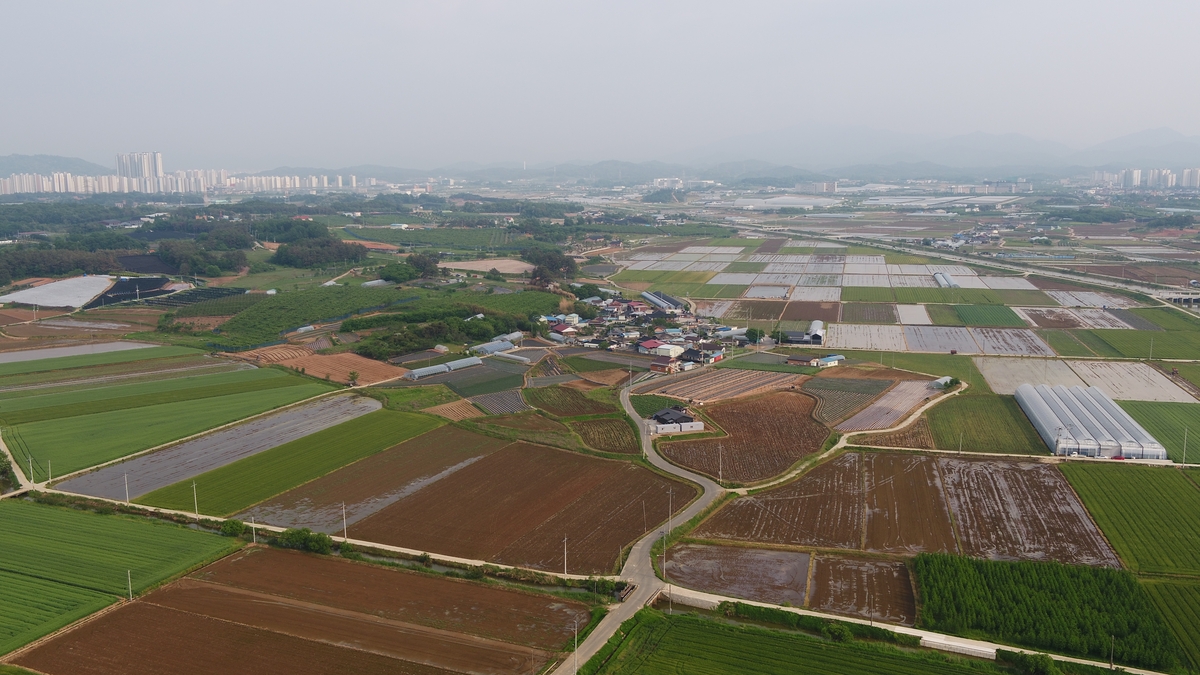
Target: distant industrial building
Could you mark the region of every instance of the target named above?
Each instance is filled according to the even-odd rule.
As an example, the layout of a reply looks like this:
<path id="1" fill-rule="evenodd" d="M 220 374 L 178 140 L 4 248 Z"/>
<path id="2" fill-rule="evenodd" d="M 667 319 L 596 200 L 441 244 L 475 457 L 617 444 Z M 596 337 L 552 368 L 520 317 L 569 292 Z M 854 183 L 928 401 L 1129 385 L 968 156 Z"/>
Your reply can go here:
<path id="1" fill-rule="evenodd" d="M 1089 388 L 1022 384 L 1015 392 L 1017 401 L 1041 437 L 1054 454 L 1163 460 L 1167 458 L 1166 449 L 1106 394 L 1095 386 Z"/>

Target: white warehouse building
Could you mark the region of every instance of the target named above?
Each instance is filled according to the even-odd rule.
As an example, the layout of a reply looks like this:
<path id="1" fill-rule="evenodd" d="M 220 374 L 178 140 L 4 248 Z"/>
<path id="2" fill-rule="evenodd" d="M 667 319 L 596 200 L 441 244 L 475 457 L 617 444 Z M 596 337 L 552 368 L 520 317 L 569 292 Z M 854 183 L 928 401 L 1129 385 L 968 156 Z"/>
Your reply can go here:
<path id="1" fill-rule="evenodd" d="M 1026 383 L 1016 389 L 1016 400 L 1049 448 L 1057 455 L 1077 454 L 1092 457 L 1121 457 L 1133 459 L 1168 459 L 1165 448 L 1102 390 L 1095 387 L 1090 388 L 1041 385 L 1034 386 Z"/>

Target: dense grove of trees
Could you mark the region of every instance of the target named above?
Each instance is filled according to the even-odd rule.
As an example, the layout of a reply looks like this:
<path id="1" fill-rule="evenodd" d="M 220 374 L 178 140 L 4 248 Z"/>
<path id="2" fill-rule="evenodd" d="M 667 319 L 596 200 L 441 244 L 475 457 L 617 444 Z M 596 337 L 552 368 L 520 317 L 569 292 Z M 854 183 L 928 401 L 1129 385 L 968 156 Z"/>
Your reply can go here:
<path id="1" fill-rule="evenodd" d="M 423 277 L 436 277 L 443 271 L 438 266 L 438 256 L 430 254 L 413 253 L 397 263 L 390 264 L 381 269 L 379 273 L 379 278 L 396 283 L 401 283 Z"/>
<path id="2" fill-rule="evenodd" d="M 1107 568 L 1072 566 L 1057 563 L 988 561 L 942 554 L 920 554 L 913 560 L 912 567 L 922 599 L 918 627 L 959 635 L 996 638 L 1013 644 L 1105 660 L 1109 654 L 1111 636 L 1115 636 L 1115 658 L 1119 662 L 1160 670 L 1170 670 L 1181 662 L 1181 650 L 1138 580 L 1129 571 Z"/>
<path id="3" fill-rule="evenodd" d="M 522 259 L 536 266 L 532 277 L 545 280 L 574 277 L 577 272 L 577 266 L 575 260 L 558 250 L 540 247 L 532 247 L 523 250 L 520 255 Z"/>
<path id="4" fill-rule="evenodd" d="M 1152 229 L 1184 229 L 1193 226 L 1196 222 L 1195 217 L 1185 214 L 1177 214 L 1175 215 L 1161 217 L 1153 219 L 1146 223 L 1146 227 Z"/>
<path id="5" fill-rule="evenodd" d="M 642 201 L 648 203 L 678 203 L 686 201 L 687 190 L 662 189 L 647 194 L 642 197 Z"/>
<path id="6" fill-rule="evenodd" d="M 225 272 L 236 272 L 247 265 L 246 254 L 240 250 L 214 251 L 207 248 L 200 242 L 187 239 L 172 239 L 159 242 L 157 255 L 163 262 L 178 269 L 182 275 L 201 274 L 208 276 L 219 276 Z"/>
<path id="7" fill-rule="evenodd" d="M 300 239 L 291 243 L 282 245 L 270 259 L 272 263 L 296 267 L 309 267 L 336 262 L 357 262 L 367 259 L 367 249 L 359 244 L 346 242 L 328 236 L 317 238 Z"/>
<path id="8" fill-rule="evenodd" d="M 5 284 L 28 277 L 47 276 L 59 276 L 75 272 L 94 274 L 114 273 L 120 270 L 121 266 L 112 252 L 92 252 L 47 248 L 33 248 L 17 247 L 0 249 L 0 284 Z"/>
<path id="9" fill-rule="evenodd" d="M 466 305 L 455 305 L 447 307 L 432 308 L 346 320 L 342 326 L 342 330 L 353 331 L 382 328 L 355 345 L 354 351 L 366 357 L 381 360 L 446 343 L 482 342 L 500 334 L 529 329 L 530 324 L 527 318 Z M 484 318 L 467 319 L 483 312 Z"/>

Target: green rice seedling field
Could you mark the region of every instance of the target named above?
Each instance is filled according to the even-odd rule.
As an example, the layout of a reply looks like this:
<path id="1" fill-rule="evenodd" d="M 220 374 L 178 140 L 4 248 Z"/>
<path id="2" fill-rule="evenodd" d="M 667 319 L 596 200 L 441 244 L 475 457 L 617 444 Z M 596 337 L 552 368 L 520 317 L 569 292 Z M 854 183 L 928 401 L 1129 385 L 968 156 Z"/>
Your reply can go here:
<path id="1" fill-rule="evenodd" d="M 888 355 L 887 362 L 896 368 L 927 374 L 936 377 L 951 376 L 969 384 L 969 388 L 960 397 L 993 393 L 976 367 L 970 356 L 962 355 L 895 353 Z"/>
<path id="2" fill-rule="evenodd" d="M 931 652 L 904 651 L 887 645 L 858 642 L 837 642 L 797 632 L 787 632 L 748 625 L 734 625 L 692 615 L 667 615 L 652 609 L 644 609 L 623 625 L 620 630 L 599 653 L 579 669 L 586 675 L 791 675 L 798 673 L 821 673 L 825 675 L 863 675 L 885 673 L 892 675 L 961 675 L 1004 672 L 988 664 L 967 661 Z"/>
<path id="3" fill-rule="evenodd" d="M 1120 357 L 1122 354 L 1097 335 L 1096 331 L 1088 329 L 1083 329 L 1079 330 L 1070 330 L 1070 334 L 1097 356 L 1106 357 Z"/>
<path id="4" fill-rule="evenodd" d="M 33 392 L 25 397 L 6 400 L 0 405 L 0 425 L 9 426 L 49 419 L 56 419 L 182 401 L 203 399 L 247 392 L 295 386 L 308 383 L 303 379 L 278 369 L 254 369 L 128 384 L 117 381 L 110 385 L 44 394 Z"/>
<path id="5" fill-rule="evenodd" d="M 895 302 L 896 297 L 892 288 L 880 287 L 843 287 L 841 293 L 841 299 L 845 302 L 881 302 L 888 303 Z"/>
<path id="6" fill-rule="evenodd" d="M 629 370 L 630 366 L 608 361 L 602 361 L 590 359 L 586 356 L 569 356 L 561 359 L 562 363 L 575 372 L 592 372 L 617 369 L 625 370 Z M 644 366 L 635 366 L 631 367 L 634 372 L 643 372 L 647 370 Z"/>
<path id="7" fill-rule="evenodd" d="M 1200 433 L 1200 405 L 1192 403 L 1153 402 L 1139 401 L 1119 401 L 1118 404 L 1159 441 L 1164 445 L 1171 460 L 1177 462 L 1183 462 L 1184 429 L 1188 429 L 1188 442 L 1190 453 L 1190 463 L 1200 463 L 1200 447 L 1196 434 Z"/>
<path id="8" fill-rule="evenodd" d="M 1189 331 L 1193 332 L 1200 331 L 1200 319 L 1182 311 L 1165 307 L 1158 307 L 1154 308 L 1137 308 L 1128 310 L 1134 314 L 1143 318 L 1168 331 Z"/>
<path id="9" fill-rule="evenodd" d="M 60 357 L 0 364 L 0 377 L 13 375 L 70 369 L 180 356 L 203 354 L 200 350 L 185 347 L 165 346 L 82 355 Z"/>
<path id="10" fill-rule="evenodd" d="M 957 306 L 951 305 L 931 304 L 925 306 L 927 312 L 934 325 L 945 326 L 964 326 L 963 320 L 956 310 Z"/>
<path id="11" fill-rule="evenodd" d="M 1143 587 L 1150 596 L 1181 647 L 1188 661 L 1188 666 L 1194 671 L 1200 671 L 1200 580 L 1190 580 L 1159 578 L 1142 580 Z"/>
<path id="12" fill-rule="evenodd" d="M 983 396 L 961 396 L 953 397 L 931 408 L 926 415 L 937 449 L 958 450 L 961 433 L 963 451 L 1023 454 L 1049 454 L 1048 449 L 1012 396 L 987 395 Z"/>
<path id="13" fill-rule="evenodd" d="M 0 549 L 0 570 L 11 573 L 119 596 L 127 594 L 127 570 L 131 577 L 135 594 L 234 550 L 240 545 L 238 540 L 190 529 L 176 524 L 126 516 L 106 515 L 9 499 L 0 502 L 0 537 L 5 543 Z"/>
<path id="14" fill-rule="evenodd" d="M 464 398 L 514 389 L 522 386 L 524 382 L 522 375 L 489 370 L 470 377 L 451 381 L 447 384 L 455 393 Z"/>
<path id="15" fill-rule="evenodd" d="M 441 426 L 442 422 L 430 416 L 387 410 L 380 410 L 199 475 L 193 480 L 184 481 L 149 493 L 134 501 L 142 504 L 185 511 L 194 510 L 193 481 L 201 514 L 229 516 L 267 499 Z"/>
<path id="16" fill-rule="evenodd" d="M 1112 348 L 1120 356 L 1131 358 L 1195 359 L 1200 352 L 1200 332 L 1156 332 L 1110 329 L 1090 331 L 1097 337 Z"/>
<path id="17" fill-rule="evenodd" d="M 1115 550 L 1129 568 L 1140 573 L 1200 575 L 1200 489 L 1183 472 L 1165 467 L 1125 466 L 1086 462 L 1067 462 L 1060 467 Z"/>
<path id="18" fill-rule="evenodd" d="M 1178 369 L 1179 375 L 1192 384 L 1200 387 L 1200 364 L 1196 363 L 1172 363 L 1170 364 L 1162 364 L 1169 370 L 1173 367 Z"/>
<path id="19" fill-rule="evenodd" d="M 710 297 L 711 291 L 718 286 L 701 283 L 656 283 L 651 285 L 651 290 L 661 292 L 673 297 L 679 298 L 696 297 Z"/>
<path id="20" fill-rule="evenodd" d="M 955 305 L 954 309 L 964 325 L 970 326 L 993 327 L 1018 327 L 1023 328 L 1027 327 L 1027 323 L 1008 307 L 1000 305 Z"/>
<path id="21" fill-rule="evenodd" d="M 0 595 L 0 655 L 4 654 L 74 622 L 117 601 L 115 595 L 23 575 L 0 571 L 0 586 L 5 590 Z"/>
<path id="22" fill-rule="evenodd" d="M 1000 301 L 997 303 L 1008 306 L 1059 306 L 1057 302 L 1040 290 L 1000 289 L 1002 290 L 990 290 L 986 292 Z M 965 289 L 969 291 L 978 292 L 978 289 Z"/>
<path id="23" fill-rule="evenodd" d="M 28 423 L 4 428 L 3 435 L 20 468 L 28 473 L 29 457 L 33 459 L 34 478 L 38 481 L 46 480 L 51 471 L 58 476 L 99 464 L 330 391 L 331 385 L 297 378 L 297 385 L 209 398 L 198 401 L 181 401 Z"/>
<path id="24" fill-rule="evenodd" d="M 44 393 L 57 385 L 63 387 L 73 387 L 100 380 L 110 384 L 122 379 L 126 383 L 156 379 L 168 379 L 193 373 L 184 370 L 202 368 L 206 372 L 221 372 L 236 369 L 236 364 L 216 361 L 191 349 L 189 354 L 142 361 L 134 361 L 83 367 L 0 376 L 0 399 L 28 396 L 36 389 L 41 391 L 33 393 Z"/>
<path id="25" fill-rule="evenodd" d="M 1035 331 L 1059 356 L 1081 356 L 1086 357 L 1094 355 L 1092 351 L 1080 341 L 1069 331 L 1056 329 L 1045 329 Z"/>
<path id="26" fill-rule="evenodd" d="M 1115 643 L 1115 662 L 1165 671 L 1178 667 L 1183 660 L 1183 653 L 1135 576 L 1127 571 L 1100 567 L 1072 566 L 1050 562 L 1017 562 L 982 560 L 943 554 L 919 554 L 910 564 L 922 600 L 917 623 L 919 627 L 965 637 L 988 638 L 1004 643 L 1101 660 L 1106 658 Z"/>

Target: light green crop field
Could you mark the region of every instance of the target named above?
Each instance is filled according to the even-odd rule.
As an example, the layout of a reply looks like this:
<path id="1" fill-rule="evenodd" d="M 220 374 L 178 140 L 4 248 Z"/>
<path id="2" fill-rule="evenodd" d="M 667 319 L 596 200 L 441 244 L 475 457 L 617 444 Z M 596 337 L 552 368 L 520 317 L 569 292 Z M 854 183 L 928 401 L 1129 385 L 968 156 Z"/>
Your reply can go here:
<path id="1" fill-rule="evenodd" d="M 1090 331 L 1121 356 L 1133 358 L 1195 359 L 1200 352 L 1200 332 L 1162 332 L 1107 329 Z"/>
<path id="2" fill-rule="evenodd" d="M 961 396 L 967 396 L 993 393 L 970 357 L 963 355 L 934 354 L 896 353 L 888 355 L 888 361 L 893 367 L 931 375 L 935 377 L 951 376 L 971 385 Z"/>
<path id="3" fill-rule="evenodd" d="M 961 434 L 963 451 L 1023 454 L 1050 454 L 1045 444 L 1030 423 L 1013 397 L 992 395 L 986 396 L 955 396 L 933 407 L 927 414 L 928 421 L 937 449 L 958 450 Z"/>
<path id="4" fill-rule="evenodd" d="M 1161 307 L 1154 308 L 1136 308 L 1129 311 L 1151 322 L 1168 331 L 1200 331 L 1200 319 L 1173 308 Z"/>
<path id="5" fill-rule="evenodd" d="M 195 478 L 196 493 L 201 513 L 219 516 L 229 516 L 267 499 L 436 428 L 443 422 L 430 416 L 389 410 L 380 410 L 205 473 Z M 185 511 L 194 509 L 192 479 L 148 493 L 135 501 L 142 504 Z"/>
<path id="6" fill-rule="evenodd" d="M 4 654 L 67 625 L 117 601 L 114 595 L 23 575 L 0 571 L 0 586 L 5 590 L 0 595 L 0 654 Z"/>
<path id="7" fill-rule="evenodd" d="M 117 381 L 110 385 L 44 394 L 34 391 L 22 398 L 0 401 L 0 421 L 5 427 L 47 419 L 58 419 L 82 415 L 181 401 L 201 399 L 240 393 L 300 385 L 307 381 L 279 369 L 255 369 L 128 384 Z"/>
<path id="8" fill-rule="evenodd" d="M 50 473 L 60 476 L 169 442 L 330 391 L 331 385 L 298 379 L 295 386 L 233 394 L 195 401 L 183 401 L 76 416 L 63 419 L 45 420 L 4 428 L 3 435 L 21 470 L 28 473 L 29 457 L 33 459 L 34 479 L 44 481 Z"/>
<path id="9" fill-rule="evenodd" d="M 1070 330 L 1071 335 L 1093 352 L 1095 355 L 1103 357 L 1120 357 L 1121 353 L 1106 342 L 1097 335 L 1096 331 L 1088 329 Z"/>
<path id="10" fill-rule="evenodd" d="M 1085 462 L 1069 462 L 1061 465 L 1061 469 L 1115 550 L 1130 569 L 1142 573 L 1200 575 L 1200 489 L 1180 471 L 1164 467 L 1131 466 Z"/>
<path id="11" fill-rule="evenodd" d="M 1035 331 L 1059 356 L 1093 356 L 1093 352 L 1076 338 L 1068 331 L 1056 329 L 1046 329 Z"/>
<path id="12" fill-rule="evenodd" d="M 1019 327 L 1024 328 L 1028 325 L 1008 307 L 1001 305 L 957 305 L 953 308 L 964 324 L 968 326 L 995 327 Z"/>
<path id="13" fill-rule="evenodd" d="M 750 286 L 744 285 L 731 285 L 721 285 L 717 290 L 705 293 L 708 297 L 721 299 L 740 298 Z"/>
<path id="14" fill-rule="evenodd" d="M 66 508 L 9 499 L 0 503 L 0 539 L 6 543 L 0 549 L 0 570 L 117 595 L 127 593 L 127 570 L 132 577 L 133 591 L 137 593 L 237 548 L 237 540 L 194 530 L 171 523 L 124 516 L 108 516 Z"/>
<path id="15" fill-rule="evenodd" d="M 1003 672 L 989 664 L 975 664 L 929 652 L 908 652 L 892 647 L 858 642 L 838 643 L 797 633 L 772 630 L 751 626 L 737 626 L 689 615 L 668 616 L 651 609 L 644 609 L 624 625 L 601 652 L 579 670 L 586 675 L 793 675 L 800 673 L 820 673 L 824 675 L 864 675 L 882 673 L 894 675 L 960 675 Z"/>
<path id="16" fill-rule="evenodd" d="M 1143 579 L 1141 582 L 1183 650 L 1193 671 L 1200 671 L 1200 580 L 1160 579 Z"/>
<path id="17" fill-rule="evenodd" d="M 884 302 L 889 303 L 895 301 L 895 295 L 892 288 L 868 287 L 843 287 L 841 291 L 841 300 L 844 302 Z"/>
<path id="18" fill-rule="evenodd" d="M 199 350 L 183 347 L 166 346 L 135 349 L 120 351 L 42 359 L 0 364 L 0 376 L 40 372 L 128 362 L 187 355 L 196 355 L 204 353 Z"/>
<path id="19" fill-rule="evenodd" d="M 927 312 L 934 325 L 943 326 L 964 326 L 963 320 L 957 311 L 955 305 L 930 304 L 925 306 Z"/>
<path id="20" fill-rule="evenodd" d="M 1188 444 L 1190 446 L 1191 464 L 1200 461 L 1200 420 L 1200 405 L 1187 403 L 1130 401 L 1119 401 L 1118 404 L 1159 441 L 1167 450 L 1169 458 L 1176 462 L 1183 462 L 1184 429 L 1188 429 Z"/>

